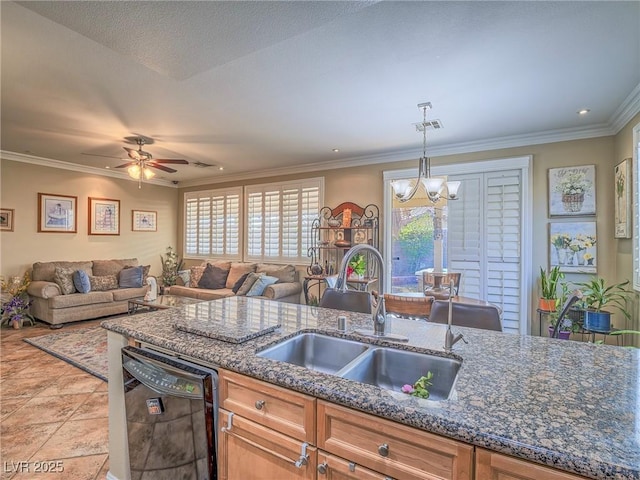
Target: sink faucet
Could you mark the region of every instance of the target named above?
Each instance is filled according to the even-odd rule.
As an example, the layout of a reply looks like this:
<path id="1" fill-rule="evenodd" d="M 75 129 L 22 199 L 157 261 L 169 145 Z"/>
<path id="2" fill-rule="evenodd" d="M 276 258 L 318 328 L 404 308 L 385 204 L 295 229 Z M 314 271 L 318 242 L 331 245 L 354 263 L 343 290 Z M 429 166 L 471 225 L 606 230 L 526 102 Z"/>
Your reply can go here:
<path id="1" fill-rule="evenodd" d="M 560 312 L 552 333 L 551 338 L 558 338 L 558 333 L 564 319 L 564 318 L 573 304 L 582 298 L 583 294 L 580 290 L 574 290 L 566 301 L 562 308 Z"/>
<path id="2" fill-rule="evenodd" d="M 357 244 L 345 253 L 340 266 L 337 287 L 344 291 L 347 289 L 347 271 L 349 262 L 356 254 L 366 252 L 370 253 L 377 260 L 378 266 L 378 275 L 379 291 L 377 305 L 373 300 L 372 295 L 372 318 L 374 327 L 374 331 L 364 330 L 356 330 L 356 333 L 363 335 L 396 340 L 399 341 L 408 341 L 407 337 L 388 333 L 386 330 L 387 325 L 386 318 L 386 311 L 384 303 L 384 287 L 385 283 L 384 266 L 384 261 L 379 251 L 373 246 L 366 244 Z"/>
<path id="3" fill-rule="evenodd" d="M 452 318 L 453 300 L 454 282 L 453 279 L 450 283 L 448 302 L 449 302 L 448 309 L 448 316 L 447 329 L 445 335 L 445 344 L 444 348 L 446 352 L 450 353 L 452 352 L 452 348 L 458 341 L 462 340 L 466 341 L 461 333 L 454 335 L 452 331 Z"/>

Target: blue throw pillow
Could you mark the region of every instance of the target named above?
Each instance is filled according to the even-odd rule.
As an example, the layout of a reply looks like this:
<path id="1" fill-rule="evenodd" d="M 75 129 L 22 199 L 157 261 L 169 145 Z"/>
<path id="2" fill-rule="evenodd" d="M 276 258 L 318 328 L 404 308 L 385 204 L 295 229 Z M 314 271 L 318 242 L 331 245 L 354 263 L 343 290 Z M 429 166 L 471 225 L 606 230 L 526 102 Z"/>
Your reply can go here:
<path id="1" fill-rule="evenodd" d="M 89 276 L 84 270 L 78 270 L 73 273 L 73 283 L 76 290 L 80 293 L 89 293 L 91 290 L 91 286 Z"/>
<path id="2" fill-rule="evenodd" d="M 258 296 L 262 295 L 267 286 L 274 284 L 278 281 L 278 278 L 265 275 L 261 275 L 255 282 L 251 288 L 247 293 L 246 296 Z"/>
<path id="3" fill-rule="evenodd" d="M 139 266 L 135 267 L 125 268 L 120 271 L 118 282 L 120 288 L 138 288 L 142 287 L 143 283 L 143 267 Z"/>

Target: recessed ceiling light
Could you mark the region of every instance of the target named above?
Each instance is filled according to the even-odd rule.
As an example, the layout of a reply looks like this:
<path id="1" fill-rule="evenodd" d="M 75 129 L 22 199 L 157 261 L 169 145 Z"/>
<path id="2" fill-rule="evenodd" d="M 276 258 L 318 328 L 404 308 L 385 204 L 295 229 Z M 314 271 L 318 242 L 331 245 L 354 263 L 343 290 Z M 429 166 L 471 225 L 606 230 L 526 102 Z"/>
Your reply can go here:
<path id="1" fill-rule="evenodd" d="M 333 152 L 336 153 L 340 151 L 338 148 L 336 148 L 332 149 Z"/>
<path id="2" fill-rule="evenodd" d="M 219 166 L 218 168 L 220 171 L 224 170 L 224 167 L 223 166 Z"/>
<path id="3" fill-rule="evenodd" d="M 586 108 L 579 110 L 577 113 L 580 115 L 585 115 L 589 113 L 590 111 L 590 109 L 587 109 Z"/>
<path id="4" fill-rule="evenodd" d="M 106 169 L 110 169 L 110 166 L 105 166 Z"/>

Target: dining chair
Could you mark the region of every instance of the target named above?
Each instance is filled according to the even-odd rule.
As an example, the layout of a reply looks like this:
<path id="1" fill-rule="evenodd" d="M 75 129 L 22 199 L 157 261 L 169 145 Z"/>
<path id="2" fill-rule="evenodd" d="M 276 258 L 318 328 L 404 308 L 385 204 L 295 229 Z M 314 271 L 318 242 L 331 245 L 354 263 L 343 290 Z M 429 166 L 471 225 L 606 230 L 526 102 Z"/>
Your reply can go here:
<path id="1" fill-rule="evenodd" d="M 368 313 L 372 313 L 372 297 L 369 291 L 348 290 L 344 291 L 340 289 L 326 288 L 320 300 L 319 306 L 325 308 L 329 308 L 354 312 Z"/>
<path id="2" fill-rule="evenodd" d="M 493 305 L 481 305 L 453 302 L 452 307 L 452 324 L 458 326 L 484 329 L 498 331 L 502 331 L 501 314 L 500 309 Z M 431 312 L 428 318 L 429 322 L 444 324 L 448 324 L 448 316 L 449 302 L 444 300 L 437 300 L 436 298 L 431 307 Z"/>
<path id="3" fill-rule="evenodd" d="M 417 319 L 425 319 L 429 316 L 434 298 L 430 296 L 412 297 L 394 294 L 384 294 L 385 307 L 388 314 L 393 314 L 399 317 Z"/>

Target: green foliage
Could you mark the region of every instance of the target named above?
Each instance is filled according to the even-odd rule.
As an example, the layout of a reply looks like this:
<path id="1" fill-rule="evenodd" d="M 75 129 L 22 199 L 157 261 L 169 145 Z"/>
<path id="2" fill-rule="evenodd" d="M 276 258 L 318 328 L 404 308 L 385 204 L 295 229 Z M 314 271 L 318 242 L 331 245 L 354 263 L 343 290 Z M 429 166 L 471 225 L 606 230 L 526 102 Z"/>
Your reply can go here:
<path id="1" fill-rule="evenodd" d="M 629 283 L 629 280 L 617 284 L 607 285 L 603 278 L 593 277 L 587 282 L 578 283 L 577 286 L 581 288 L 583 295 L 583 302 L 587 308 L 600 312 L 606 306 L 614 307 L 624 315 L 626 319 L 630 319 L 630 315 L 626 308 L 626 302 L 630 293 L 626 288 Z"/>
<path id="2" fill-rule="evenodd" d="M 403 388 L 403 392 L 421 398 L 425 399 L 429 398 L 430 394 L 428 389 L 432 385 L 433 373 L 429 371 L 425 376 L 421 376 L 413 385 L 405 385 Z"/>
<path id="3" fill-rule="evenodd" d="M 434 229 L 433 220 L 430 215 L 425 214 L 416 218 L 401 228 L 398 233 L 398 242 L 406 257 L 406 263 L 412 273 L 427 265 L 422 265 L 422 259 L 433 255 L 433 251 L 434 247 L 433 243 Z"/>
<path id="4" fill-rule="evenodd" d="M 160 278 L 163 286 L 170 286 L 175 285 L 178 277 L 178 272 L 182 265 L 182 261 L 174 250 L 170 246 L 167 247 L 165 256 L 160 255 L 162 264 L 162 274 Z"/>
<path id="5" fill-rule="evenodd" d="M 547 299 L 557 299 L 557 288 L 561 279 L 564 279 L 564 273 L 561 272 L 559 266 L 554 266 L 548 273 L 540 266 L 540 278 L 541 294 L 542 298 Z"/>
<path id="6" fill-rule="evenodd" d="M 362 276 L 366 273 L 366 262 L 365 257 L 363 253 L 358 253 L 351 258 L 348 265 L 352 269 L 355 274 Z"/>

